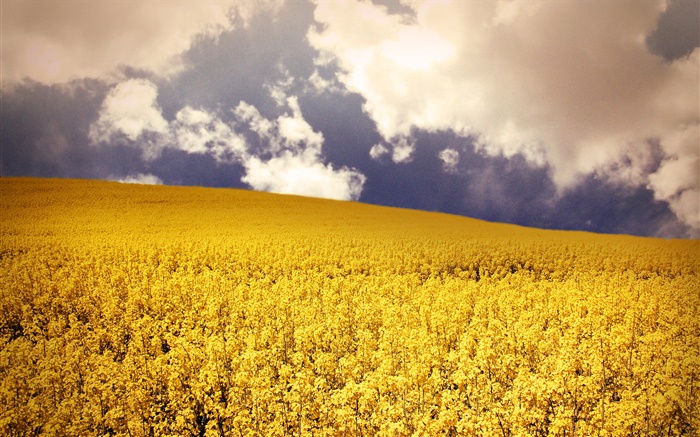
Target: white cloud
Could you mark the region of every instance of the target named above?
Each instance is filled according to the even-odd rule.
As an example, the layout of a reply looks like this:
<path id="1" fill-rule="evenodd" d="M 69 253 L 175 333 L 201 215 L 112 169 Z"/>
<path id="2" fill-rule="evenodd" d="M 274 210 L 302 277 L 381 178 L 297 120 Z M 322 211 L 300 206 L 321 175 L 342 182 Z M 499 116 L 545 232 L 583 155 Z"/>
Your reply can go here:
<path id="1" fill-rule="evenodd" d="M 667 201 L 675 214 L 685 222 L 695 228 L 700 228 L 700 177 L 699 166 L 700 160 L 697 154 L 693 156 L 686 156 L 675 159 L 671 159 L 664 161 L 658 171 L 649 176 L 649 186 L 653 189 L 656 199 Z"/>
<path id="2" fill-rule="evenodd" d="M 172 121 L 166 121 L 157 102 L 158 89 L 155 84 L 143 79 L 130 79 L 115 86 L 105 98 L 97 121 L 90 127 L 89 138 L 93 144 L 117 142 L 127 139 L 132 146 L 141 148 L 143 159 L 150 160 L 157 159 L 165 148 L 172 148 L 195 154 L 209 154 L 220 162 L 229 162 L 239 160 L 246 152 L 245 140 L 213 113 L 187 106 L 180 110 Z"/>
<path id="3" fill-rule="evenodd" d="M 669 204 L 672 210 L 678 217 L 697 231 L 700 227 L 700 189 L 696 187 L 681 192 L 681 194 L 669 200 Z M 696 236 L 695 238 L 700 238 Z"/>
<path id="4" fill-rule="evenodd" d="M 1 68 L 3 81 L 15 82 L 25 77 L 44 83 L 58 83 L 81 77 L 103 77 L 112 75 L 118 67 L 125 65 L 148 70 L 166 76 L 184 67 L 179 55 L 190 47 L 195 37 L 199 35 L 214 37 L 233 27 L 232 14 L 237 14 L 245 26 L 256 13 L 278 10 L 282 0 L 254 2 L 242 0 L 161 2 L 154 0 L 127 2 L 104 0 L 82 1 L 78 0 L 46 1 L 3 1 L 2 28 L 3 39 Z"/>
<path id="5" fill-rule="evenodd" d="M 292 96 L 287 99 L 287 103 L 292 111 L 291 115 L 286 114 L 277 118 L 277 124 L 280 138 L 286 147 L 297 148 L 303 144 L 307 148 L 309 147 L 320 150 L 324 140 L 323 135 L 319 132 L 315 132 L 303 117 L 296 97 Z"/>
<path id="6" fill-rule="evenodd" d="M 454 172 L 459 161 L 459 151 L 452 149 L 448 148 L 441 151 L 438 156 L 443 162 L 443 170 L 446 172 Z"/>
<path id="7" fill-rule="evenodd" d="M 413 139 L 405 136 L 401 136 L 393 141 L 392 144 L 393 151 L 392 152 L 392 159 L 394 163 L 407 163 L 412 161 L 413 156 L 412 156 L 415 149 L 415 143 Z"/>
<path id="8" fill-rule="evenodd" d="M 287 68 L 283 64 L 278 64 L 277 69 L 283 78 L 272 84 L 267 84 L 266 87 L 270 95 L 279 107 L 284 107 L 287 102 L 287 93 L 294 83 L 294 79 Z"/>
<path id="9" fill-rule="evenodd" d="M 168 129 L 168 122 L 164 119 L 156 101 L 158 89 L 152 82 L 140 79 L 132 79 L 127 81 L 120 83 L 111 90 L 103 102 L 98 120 L 90 128 L 89 137 L 92 142 L 96 143 L 113 141 L 122 136 L 133 142 L 147 132 L 158 134 L 165 134 Z M 149 145 L 144 148 L 144 157 L 148 159 L 156 158 L 160 151 L 160 147 L 153 143 L 144 143 Z"/>
<path id="10" fill-rule="evenodd" d="M 329 165 L 325 165 L 319 162 L 316 156 L 305 154 L 295 154 L 288 150 L 281 154 L 266 161 L 263 161 L 257 157 L 251 157 L 245 161 L 246 175 L 241 179 L 254 189 L 278 193 L 346 200 L 357 200 L 361 194 L 365 178 L 360 172 L 346 168 L 334 169 Z"/>
<path id="11" fill-rule="evenodd" d="M 182 150 L 190 154 L 210 155 L 219 162 L 237 162 L 242 164 L 247 172 L 241 180 L 255 189 L 290 194 L 349 200 L 359 199 L 366 177 L 356 170 L 344 167 L 337 169 L 323 162 L 321 153 L 324 140 L 323 135 L 313 129 L 303 117 L 296 97 L 286 97 L 287 111 L 274 120 L 265 119 L 254 106 L 242 101 L 233 111 L 239 126 L 248 128 L 259 137 L 261 147 L 253 152 L 242 135 L 212 112 L 187 106 L 181 109 L 172 121 L 166 121 L 157 105 L 157 86 L 145 80 L 130 80 L 118 84 L 105 99 L 99 118 L 90 128 L 90 140 L 96 144 L 128 139 L 133 146 L 142 148 L 144 159 L 153 160 L 166 148 Z M 145 175 L 138 175 L 134 181 L 149 181 Z"/>
<path id="12" fill-rule="evenodd" d="M 234 161 L 246 153 L 246 145 L 244 139 L 240 136 L 229 126 L 213 114 L 200 109 L 194 109 L 190 107 L 185 107 L 178 112 L 175 119 L 171 124 L 167 141 L 175 147 L 189 153 L 210 154 L 219 162 L 227 162 Z"/>
<path id="13" fill-rule="evenodd" d="M 254 106 L 247 103 L 248 102 L 241 101 L 233 111 L 238 120 L 248 125 L 251 130 L 257 134 L 260 138 L 269 140 L 273 137 L 275 126 L 271 121 L 261 116 L 258 110 Z"/>
<path id="14" fill-rule="evenodd" d="M 343 168 L 337 169 L 322 162 L 321 152 L 324 139 L 322 134 L 313 130 L 303 117 L 296 96 L 286 98 L 287 106 L 291 113 L 287 112 L 273 121 L 265 119 L 255 107 L 244 102 L 240 103 L 234 111 L 240 121 L 245 123 L 267 143 L 268 147 L 264 152 L 271 153 L 272 157 L 266 160 L 258 156 L 245 156 L 241 159 L 247 172 L 241 180 L 255 189 L 280 193 L 347 200 L 357 200 L 361 194 L 366 177 L 354 169 Z"/>
<path id="15" fill-rule="evenodd" d="M 387 147 L 380 143 L 378 143 L 373 146 L 370 150 L 370 155 L 372 159 L 377 160 L 378 160 L 383 156 L 389 153 L 389 149 Z"/>
<path id="16" fill-rule="evenodd" d="M 673 160 L 667 160 L 663 163 L 658 171 L 649 177 L 651 185 L 659 198 L 670 198 L 679 194 L 683 191 L 690 189 L 697 185 L 697 180 L 700 176 L 697 171 L 698 157 L 692 157 L 690 158 L 681 158 Z"/>
<path id="17" fill-rule="evenodd" d="M 380 51 L 386 55 L 392 62 L 401 68 L 409 70 L 428 70 L 434 65 L 444 62 L 454 55 L 454 46 L 447 40 L 443 38 L 437 33 L 427 29 L 410 26 L 403 26 L 398 29 L 397 35 L 392 39 L 384 41 L 380 47 Z"/>
<path id="18" fill-rule="evenodd" d="M 136 184 L 159 185 L 163 183 L 161 179 L 154 175 L 150 174 L 145 174 L 139 173 L 134 175 L 130 175 L 124 178 L 112 179 L 122 183 Z"/>
<path id="19" fill-rule="evenodd" d="M 339 78 L 349 90 L 368 96 L 365 108 L 374 119 L 386 142 L 397 136 L 408 136 L 413 125 L 412 120 L 405 117 L 405 111 L 421 110 L 420 105 L 413 108 L 402 107 L 395 99 L 400 96 L 413 96 L 418 100 L 427 97 L 425 84 L 432 81 L 434 70 L 454 56 L 457 47 L 436 28 L 414 26 L 405 24 L 401 17 L 386 14 L 385 9 L 366 2 L 330 2 L 319 2 L 315 12 L 316 20 L 329 26 L 322 32 L 310 31 L 308 37 L 311 45 L 322 51 L 321 58 L 336 57 L 345 71 Z M 440 103 L 429 111 L 415 116 L 440 117 L 438 107 L 444 104 Z M 356 32 L 356 22 L 363 22 L 363 32 Z"/>
<path id="20" fill-rule="evenodd" d="M 675 130 L 659 138 L 668 156 L 654 174 L 649 175 L 649 186 L 654 192 L 656 199 L 667 201 L 675 214 L 686 223 L 700 231 L 700 123 L 696 122 L 687 125 L 683 128 Z"/>
<path id="21" fill-rule="evenodd" d="M 318 69 L 314 69 L 314 70 L 307 80 L 311 91 L 317 94 L 328 93 L 333 93 L 341 95 L 347 94 L 347 90 L 338 83 L 337 79 L 333 78 L 331 79 L 323 77 L 320 73 Z"/>
<path id="22" fill-rule="evenodd" d="M 234 110 L 236 117 L 245 124 L 263 140 L 268 143 L 269 151 L 274 153 L 286 149 L 312 148 L 319 151 L 324 141 L 323 134 L 314 130 L 303 117 L 296 97 L 292 96 L 285 99 L 287 106 L 291 111 L 280 116 L 274 121 L 264 118 L 254 106 L 242 100 Z"/>
<path id="23" fill-rule="evenodd" d="M 412 138 L 405 136 L 400 136 L 392 139 L 388 146 L 381 143 L 376 144 L 369 150 L 370 157 L 375 160 L 379 160 L 386 155 L 391 154 L 391 158 L 394 163 L 408 163 L 412 161 L 415 148 L 415 142 Z"/>
<path id="24" fill-rule="evenodd" d="M 483 153 L 510 156 L 519 152 L 538 165 L 549 165 L 560 193 L 578 183 L 583 176 L 619 161 L 625 149 L 645 146 L 650 139 L 658 139 L 669 160 L 695 156 L 700 142 L 698 94 L 700 85 L 700 50 L 696 49 L 691 56 L 668 63 L 648 51 L 644 38 L 654 30 L 659 16 L 666 5 L 666 0 L 596 2 L 535 0 L 442 2 L 423 0 L 411 1 L 416 17 L 410 22 L 368 2 L 319 0 L 314 18 L 323 25 L 309 31 L 309 40 L 325 60 L 333 57 L 343 70 L 338 78 L 350 91 L 360 93 L 366 100 L 364 108 L 386 141 L 410 135 L 411 129 L 418 128 L 430 131 L 447 130 L 475 138 Z M 406 49 L 418 34 L 433 41 L 434 54 L 419 45 L 414 53 Z M 661 173 L 656 179 L 680 186 L 686 183 Z M 692 152 L 674 140 L 685 133 L 693 147 Z M 363 32 L 356 32 L 355 22 L 363 22 Z M 649 184 L 652 189 L 662 188 L 657 182 Z M 675 212 L 680 206 L 671 204 Z"/>

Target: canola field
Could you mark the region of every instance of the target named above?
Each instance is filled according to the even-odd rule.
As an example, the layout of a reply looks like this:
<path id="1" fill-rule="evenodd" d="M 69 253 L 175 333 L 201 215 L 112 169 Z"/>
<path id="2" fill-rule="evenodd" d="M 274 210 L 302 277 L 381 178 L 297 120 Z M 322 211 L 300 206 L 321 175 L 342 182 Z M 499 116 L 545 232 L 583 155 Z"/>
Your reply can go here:
<path id="1" fill-rule="evenodd" d="M 536 230 L 441 214 L 236 190 L 132 185 L 95 181 L 0 178 L 0 436 L 149 436 L 693 436 L 700 432 L 700 242 Z"/>

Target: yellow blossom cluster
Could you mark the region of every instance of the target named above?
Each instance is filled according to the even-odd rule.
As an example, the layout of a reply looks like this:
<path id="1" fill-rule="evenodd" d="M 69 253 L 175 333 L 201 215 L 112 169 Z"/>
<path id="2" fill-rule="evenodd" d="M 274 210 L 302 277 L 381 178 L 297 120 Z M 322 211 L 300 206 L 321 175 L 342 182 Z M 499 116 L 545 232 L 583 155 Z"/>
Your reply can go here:
<path id="1" fill-rule="evenodd" d="M 600 436 L 694 435 L 700 431 L 700 242 L 536 230 L 447 215 L 359 204 L 235 190 L 131 185 L 94 181 L 0 178 L 0 434 L 8 436 L 53 435 L 174 436 Z"/>

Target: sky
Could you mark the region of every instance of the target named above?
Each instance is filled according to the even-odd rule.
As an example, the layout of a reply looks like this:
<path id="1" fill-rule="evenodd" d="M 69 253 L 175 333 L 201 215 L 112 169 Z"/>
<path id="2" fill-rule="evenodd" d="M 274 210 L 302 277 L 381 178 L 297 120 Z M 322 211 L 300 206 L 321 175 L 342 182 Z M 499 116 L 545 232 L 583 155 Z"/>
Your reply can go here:
<path id="1" fill-rule="evenodd" d="M 93 0 L 1 0 L 0 175 L 104 179 L 138 183 L 232 187 L 444 212 L 526 226 L 672 238 L 700 238 L 700 0 L 396 0 L 268 0 Z"/>

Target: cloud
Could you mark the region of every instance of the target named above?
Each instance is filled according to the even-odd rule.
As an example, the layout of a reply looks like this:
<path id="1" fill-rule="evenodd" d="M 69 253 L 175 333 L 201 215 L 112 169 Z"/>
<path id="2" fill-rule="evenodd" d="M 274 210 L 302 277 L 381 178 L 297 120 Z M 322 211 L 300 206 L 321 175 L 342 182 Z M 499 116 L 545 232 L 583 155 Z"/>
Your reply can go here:
<path id="1" fill-rule="evenodd" d="M 138 173 L 140 174 L 129 175 L 128 177 L 112 179 L 122 183 L 137 184 L 160 185 L 163 183 L 161 179 L 154 175 L 150 174 L 146 174 Z"/>
<path id="2" fill-rule="evenodd" d="M 378 160 L 383 156 L 389 153 L 389 149 L 384 145 L 380 143 L 376 143 L 370 150 L 369 153 L 372 159 L 377 160 Z"/>
<path id="3" fill-rule="evenodd" d="M 103 103 L 98 120 L 90 128 L 89 137 L 91 141 L 95 143 L 117 141 L 120 137 L 124 137 L 133 143 L 145 133 L 165 134 L 169 128 L 168 123 L 163 117 L 161 111 L 156 102 L 158 91 L 156 86 L 147 80 L 139 79 L 132 79 L 127 81 L 120 83 L 109 92 Z M 145 142 L 146 146 L 143 151 L 145 159 L 151 159 L 157 157 L 160 151 L 160 145 L 153 142 Z"/>
<path id="4" fill-rule="evenodd" d="M 261 115 L 256 107 L 242 100 L 233 111 L 240 122 L 246 123 L 251 130 L 264 140 L 270 141 L 275 134 L 275 124 Z"/>
<path id="5" fill-rule="evenodd" d="M 241 180 L 257 190 L 269 191 L 279 193 L 348 200 L 358 200 L 366 179 L 364 175 L 356 170 L 343 167 L 336 169 L 322 162 L 321 153 L 324 140 L 323 135 L 313 129 L 303 117 L 297 98 L 280 95 L 281 91 L 276 90 L 278 104 L 285 101 L 289 110 L 272 121 L 262 117 L 258 110 L 245 102 L 240 102 L 234 111 L 240 121 L 248 125 L 265 145 L 260 151 L 262 155 L 272 155 L 268 160 L 254 155 L 242 157 L 246 173 Z"/>
<path id="6" fill-rule="evenodd" d="M 303 144 L 305 147 L 320 151 L 323 141 L 323 135 L 319 132 L 315 132 L 302 116 L 299 106 L 297 98 L 293 96 L 287 99 L 287 102 L 292 111 L 291 115 L 286 114 L 277 118 L 277 122 L 279 138 L 284 147 L 291 148 L 299 148 Z"/>
<path id="7" fill-rule="evenodd" d="M 686 223 L 695 228 L 700 228 L 700 209 L 698 205 L 700 201 L 700 184 L 698 180 L 700 178 L 698 156 L 686 156 L 670 160 L 665 160 L 657 172 L 649 176 L 649 187 L 653 190 L 656 199 L 666 201 L 677 216 Z"/>
<path id="8" fill-rule="evenodd" d="M 141 149 L 143 158 L 148 161 L 152 161 L 159 157 L 165 148 L 174 148 L 193 154 L 209 154 L 219 162 L 234 161 L 245 153 L 245 140 L 213 113 L 187 106 L 178 111 L 174 120 L 168 122 L 163 116 L 161 108 L 157 105 L 158 87 L 146 79 L 130 79 L 116 85 L 108 94 L 103 103 L 97 121 L 90 126 L 89 139 L 93 144 L 126 142 L 132 146 Z"/>
<path id="9" fill-rule="evenodd" d="M 700 142 L 700 111 L 697 98 L 700 85 L 700 51 L 696 48 L 687 56 L 668 63 L 649 51 L 645 37 L 654 31 L 667 3 L 663 0 L 599 2 L 561 1 L 434 2 L 417 0 L 410 3 L 416 14 L 411 22 L 371 3 L 318 1 L 314 18 L 321 24 L 309 31 L 309 42 L 326 58 L 334 58 L 342 70 L 337 77 L 349 90 L 365 97 L 364 111 L 373 119 L 385 141 L 408 136 L 414 128 L 432 132 L 447 130 L 475 139 L 479 150 L 493 156 L 524 156 L 537 165 L 548 167 L 560 195 L 580 183 L 586 175 L 625 161 L 630 149 L 644 148 L 650 140 L 657 140 L 670 166 L 676 159 L 694 163 L 697 174 L 697 146 Z M 419 48 L 414 54 L 407 50 L 415 35 L 429 36 L 435 56 Z M 657 198 L 671 202 L 674 211 L 697 208 L 697 201 L 682 201 L 658 194 Z M 687 182 L 666 177 L 663 162 L 656 178 L 680 188 Z M 678 137 L 687 135 L 692 148 L 678 142 Z M 355 32 L 354 22 L 363 22 L 363 32 Z M 691 225 L 687 213 L 678 215 Z M 653 190 L 662 187 L 655 182 L 649 185 Z"/>
<path id="10" fill-rule="evenodd" d="M 189 1 L 169 2 L 165 11 L 163 2 L 152 0 L 129 2 L 99 0 L 87 2 L 75 0 L 59 1 L 42 1 L 31 0 L 3 2 L 2 27 L 3 31 L 2 58 L 2 81 L 15 82 L 27 77 L 43 83 L 58 83 L 85 77 L 104 77 L 113 75 L 118 67 L 127 65 L 134 68 L 143 69 L 167 76 L 181 70 L 184 66 L 180 55 L 191 47 L 196 37 L 215 37 L 239 23 L 244 26 L 259 12 L 279 10 L 280 1 L 255 2 L 234 0 L 212 1 Z"/>
<path id="11" fill-rule="evenodd" d="M 55 16 L 57 22 L 23 29 L 17 15 L 3 14 L 3 73 L 21 66 L 26 77 L 29 70 L 4 55 L 30 34 L 50 35 L 63 52 L 54 61 L 61 68 L 53 78 L 33 72 L 25 79 L 3 88 L 0 137 L 2 175 L 120 179 L 156 177 L 166 184 L 243 187 L 358 200 L 370 203 L 446 212 L 530 226 L 669 237 L 696 237 L 700 234 L 678 219 L 694 224 L 698 193 L 692 171 L 697 153 L 697 125 L 691 115 L 675 129 L 665 129 L 684 112 L 693 113 L 694 71 L 686 66 L 695 43 L 679 36 L 676 16 L 690 17 L 688 0 L 671 0 L 659 20 L 648 18 L 655 35 L 639 31 L 634 50 L 652 49 L 654 62 L 639 62 L 639 71 L 627 72 L 635 59 L 649 59 L 620 50 L 597 50 L 597 46 L 625 47 L 609 37 L 613 30 L 592 27 L 586 38 L 574 38 L 580 24 L 563 18 L 559 27 L 542 19 L 561 3 L 589 22 L 593 19 L 578 2 L 497 1 L 452 2 L 451 14 L 439 13 L 445 5 L 438 2 L 376 0 L 319 6 L 310 2 L 286 2 L 280 8 L 238 19 L 232 10 L 221 33 L 216 26 L 183 39 L 184 53 L 165 56 L 167 45 L 189 32 L 160 24 L 162 10 L 150 14 L 142 21 L 154 24 L 153 34 L 130 38 L 148 25 L 112 13 L 124 23 L 89 31 L 95 1 L 86 6 L 84 15 Z M 614 13 L 602 6 L 610 26 L 623 32 L 639 14 L 659 15 L 666 4 L 623 1 L 614 3 L 629 13 Z M 576 62 L 598 66 L 580 71 L 581 89 L 562 87 L 565 65 Z M 346 8 L 348 22 L 314 23 L 314 12 L 331 16 L 337 8 Z M 618 129 L 631 106 L 645 129 Z M 622 140 L 609 147 L 599 146 L 590 138 L 605 140 L 607 131 Z M 145 0 L 126 12 L 136 16 L 153 4 Z M 72 7 L 68 1 L 44 4 L 51 11 Z M 571 176 L 571 186 L 552 182 L 553 175 Z M 153 48 L 150 58 L 136 59 L 141 46 Z M 348 53 L 317 49 L 319 40 Z M 536 19 L 549 28 L 527 30 Z M 173 9 L 200 8 L 180 1 Z M 86 74 L 97 79 L 63 81 Z M 605 109 L 605 105 L 618 105 L 621 114 Z M 24 21 L 42 21 L 40 12 Z M 358 16 L 363 22 L 362 32 L 356 32 Z M 571 126 L 581 132 L 581 138 L 568 131 Z M 120 36 L 139 42 L 129 46 Z M 70 40 L 71 31 L 85 36 Z M 627 102 L 637 92 L 637 105 Z M 84 60 L 71 53 L 86 52 Z M 611 124 L 597 126 L 595 119 Z"/>
<path id="12" fill-rule="evenodd" d="M 337 79 L 324 77 L 320 72 L 317 67 L 313 72 L 308 78 L 309 89 L 318 94 L 325 93 L 343 94 L 347 92 L 344 87 L 339 85 Z"/>
<path id="13" fill-rule="evenodd" d="M 392 159 L 394 163 L 406 163 L 411 161 L 413 153 L 415 149 L 415 142 L 411 137 L 401 136 L 392 143 L 393 150 L 392 153 Z"/>
<path id="14" fill-rule="evenodd" d="M 443 170 L 448 173 L 456 171 L 457 166 L 459 162 L 459 152 L 456 150 L 447 148 L 441 151 L 437 156 L 443 161 Z"/>
<path id="15" fill-rule="evenodd" d="M 125 142 L 132 147 L 140 148 L 145 161 L 154 161 L 166 150 L 179 150 L 189 154 L 210 156 L 220 163 L 240 163 L 246 172 L 240 180 L 255 189 L 282 193 L 350 200 L 359 199 L 366 178 L 359 171 L 345 167 L 334 169 L 332 165 L 325 164 L 322 157 L 323 135 L 312 128 L 305 120 L 296 97 L 287 97 L 281 89 L 271 88 L 280 103 L 285 102 L 285 112 L 272 121 L 263 117 L 255 106 L 242 101 L 233 110 L 236 127 L 226 123 L 216 114 L 201 108 L 184 107 L 177 112 L 173 120 L 166 121 L 157 103 L 158 90 L 155 84 L 143 79 L 130 79 L 115 86 L 105 98 L 97 121 L 90 126 L 89 137 L 94 145 Z M 257 147 L 251 147 L 244 134 L 257 136 Z"/>
<path id="16" fill-rule="evenodd" d="M 361 194 L 365 179 L 364 175 L 356 171 L 345 168 L 335 170 L 332 166 L 322 164 L 314 154 L 295 154 L 288 150 L 277 156 L 265 161 L 253 156 L 245 161 L 246 175 L 241 179 L 254 189 L 278 193 L 346 200 L 357 200 Z"/>
<path id="17" fill-rule="evenodd" d="M 26 82 L 18 85 L 11 90 L 2 90 L 2 110 L 0 114 L 0 154 L 0 173 L 4 175 L 82 178 L 107 178 L 112 175 L 144 172 L 141 154 L 135 149 L 117 143 L 98 148 L 91 145 L 87 134 L 96 120 L 110 87 L 98 81 L 87 80 L 63 84 L 46 85 L 34 82 Z"/>
<path id="18" fill-rule="evenodd" d="M 173 147 L 192 154 L 208 154 L 215 158 L 217 162 L 227 162 L 234 161 L 246 153 L 246 147 L 245 140 L 228 125 L 213 114 L 201 109 L 195 109 L 188 106 L 180 110 L 176 115 L 175 120 L 171 123 L 169 135 L 166 140 Z"/>
<path id="19" fill-rule="evenodd" d="M 415 148 L 415 141 L 413 138 L 405 136 L 393 138 L 391 143 L 387 145 L 380 143 L 375 144 L 370 150 L 369 154 L 372 159 L 379 161 L 384 156 L 390 154 L 393 162 L 397 164 L 402 163 L 408 163 L 412 161 Z"/>
<path id="20" fill-rule="evenodd" d="M 674 0 L 669 2 L 665 11 L 659 19 L 658 26 L 647 38 L 646 42 L 651 50 L 668 61 L 678 59 L 691 54 L 694 49 L 700 45 L 700 9 L 700 3 L 696 0 Z"/>
<path id="21" fill-rule="evenodd" d="M 240 102 L 233 112 L 244 123 L 265 142 L 269 152 L 275 153 L 285 149 L 297 150 L 301 147 L 310 148 L 320 152 L 324 139 L 320 132 L 315 132 L 302 116 L 297 98 L 293 96 L 288 98 L 286 96 L 279 101 L 286 101 L 287 105 L 291 110 L 292 114 L 286 113 L 281 115 L 274 121 L 268 120 L 259 113 L 258 109 L 244 101 Z"/>

